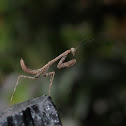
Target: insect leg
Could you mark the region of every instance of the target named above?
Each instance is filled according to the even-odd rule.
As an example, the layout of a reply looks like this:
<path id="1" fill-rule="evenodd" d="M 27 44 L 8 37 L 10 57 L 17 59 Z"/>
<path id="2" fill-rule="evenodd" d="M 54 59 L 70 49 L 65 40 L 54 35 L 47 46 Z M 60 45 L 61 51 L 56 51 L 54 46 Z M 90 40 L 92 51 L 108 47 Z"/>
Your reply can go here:
<path id="1" fill-rule="evenodd" d="M 20 78 L 25 78 L 34 79 L 38 79 L 35 77 L 28 76 L 22 75 L 21 74 L 18 78 L 13 91 L 9 104 L 9 107 L 11 103 L 15 92 Z"/>
<path id="2" fill-rule="evenodd" d="M 59 69 L 67 67 L 71 67 L 72 66 L 76 63 L 76 59 L 74 59 L 64 63 L 63 62 L 66 58 L 68 56 L 63 56 L 65 57 L 62 57 L 57 66 L 58 70 Z"/>
<path id="3" fill-rule="evenodd" d="M 53 81 L 55 73 L 54 71 L 52 72 L 46 73 L 45 76 L 50 76 L 50 80 L 49 91 L 49 97 L 50 95 L 50 90 L 52 86 Z"/>

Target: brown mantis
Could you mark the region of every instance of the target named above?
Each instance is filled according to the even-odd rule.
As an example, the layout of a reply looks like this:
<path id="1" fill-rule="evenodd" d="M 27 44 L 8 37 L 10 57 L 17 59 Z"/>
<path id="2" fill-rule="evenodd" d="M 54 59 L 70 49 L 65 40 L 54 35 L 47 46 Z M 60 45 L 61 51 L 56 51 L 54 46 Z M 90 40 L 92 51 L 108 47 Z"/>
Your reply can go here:
<path id="1" fill-rule="evenodd" d="M 50 95 L 50 91 L 53 81 L 55 73 L 54 71 L 47 73 L 48 70 L 50 66 L 54 64 L 54 63 L 60 59 L 59 64 L 58 62 L 57 68 L 59 69 L 67 67 L 71 67 L 72 66 L 76 63 L 76 59 L 73 59 L 69 61 L 65 62 L 64 62 L 67 57 L 68 54 L 70 53 L 74 54 L 72 55 L 74 56 L 77 49 L 83 44 L 85 44 L 93 40 L 90 40 L 84 43 L 82 43 L 76 48 L 72 48 L 68 50 L 67 50 L 52 60 L 47 63 L 46 65 L 39 69 L 29 69 L 25 64 L 23 59 L 20 60 L 20 64 L 23 71 L 30 74 L 34 75 L 36 75 L 32 77 L 32 76 L 19 75 L 19 77 L 18 78 L 12 94 L 9 104 L 10 105 L 13 98 L 14 94 L 16 90 L 16 88 L 18 84 L 20 78 L 23 78 L 36 79 L 41 75 L 43 75 L 45 77 L 50 76 L 50 80 L 49 91 L 49 97 Z"/>

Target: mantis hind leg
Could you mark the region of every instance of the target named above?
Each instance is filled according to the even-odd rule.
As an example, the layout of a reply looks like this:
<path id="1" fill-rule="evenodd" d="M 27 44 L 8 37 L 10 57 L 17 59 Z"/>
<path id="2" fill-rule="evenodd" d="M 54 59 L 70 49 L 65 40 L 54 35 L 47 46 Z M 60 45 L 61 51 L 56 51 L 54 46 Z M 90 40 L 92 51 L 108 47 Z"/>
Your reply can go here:
<path id="1" fill-rule="evenodd" d="M 18 78 L 13 91 L 9 104 L 9 107 L 11 103 L 15 92 L 18 84 L 19 84 L 19 82 L 20 78 L 24 78 L 33 79 L 38 79 L 35 77 L 30 76 L 20 75 Z"/>

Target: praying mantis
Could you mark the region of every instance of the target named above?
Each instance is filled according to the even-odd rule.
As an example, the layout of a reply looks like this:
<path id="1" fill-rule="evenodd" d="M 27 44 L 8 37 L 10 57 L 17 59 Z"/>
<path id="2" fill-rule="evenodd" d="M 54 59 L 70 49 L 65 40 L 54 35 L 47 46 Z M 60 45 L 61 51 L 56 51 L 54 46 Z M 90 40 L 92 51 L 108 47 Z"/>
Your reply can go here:
<path id="1" fill-rule="evenodd" d="M 68 69 L 68 67 L 72 67 L 76 62 L 76 59 L 73 59 L 69 61 L 65 62 L 64 62 L 68 55 L 68 54 L 72 53 L 73 56 L 75 56 L 76 50 L 83 44 L 85 44 L 92 41 L 94 39 L 90 40 L 84 43 L 82 43 L 83 41 L 81 43 L 78 47 L 69 49 L 62 53 L 58 56 L 52 60 L 50 61 L 45 65 L 39 69 L 31 69 L 26 66 L 23 59 L 21 57 L 20 64 L 23 71 L 29 74 L 35 75 L 36 76 L 31 76 L 19 75 L 19 76 L 15 85 L 10 101 L 9 103 L 9 107 L 11 103 L 15 92 L 18 84 L 19 84 L 20 77 L 21 78 L 36 79 L 41 75 L 43 75 L 45 77 L 49 76 L 50 78 L 49 93 L 49 97 L 50 95 L 50 89 L 51 89 L 55 74 L 55 71 L 49 72 L 47 72 L 50 66 L 51 66 L 57 61 L 60 59 L 59 64 L 58 62 L 57 68 L 60 69 L 67 67 Z"/>

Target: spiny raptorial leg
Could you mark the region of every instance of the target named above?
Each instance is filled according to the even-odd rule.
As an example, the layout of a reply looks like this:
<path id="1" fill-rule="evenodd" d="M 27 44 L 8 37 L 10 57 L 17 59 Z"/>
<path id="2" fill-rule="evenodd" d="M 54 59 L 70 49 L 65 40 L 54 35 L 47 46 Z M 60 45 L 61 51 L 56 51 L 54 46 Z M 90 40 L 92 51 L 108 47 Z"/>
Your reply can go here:
<path id="1" fill-rule="evenodd" d="M 65 68 L 65 67 L 69 67 L 73 66 L 76 62 L 76 59 L 71 60 L 67 62 L 63 63 L 67 56 L 63 56 L 65 57 L 62 57 L 57 66 L 58 69 Z"/>

